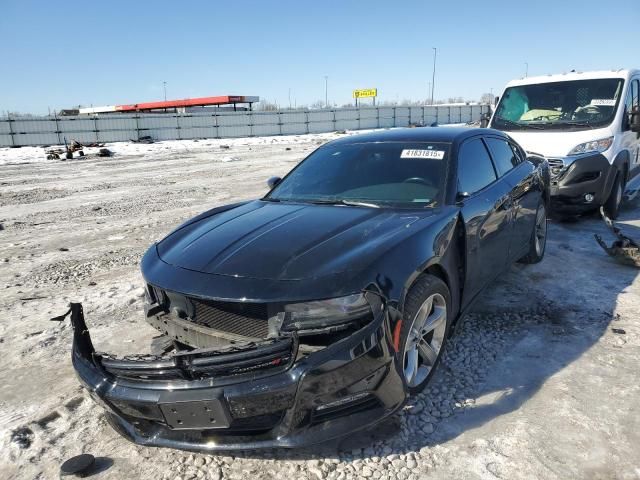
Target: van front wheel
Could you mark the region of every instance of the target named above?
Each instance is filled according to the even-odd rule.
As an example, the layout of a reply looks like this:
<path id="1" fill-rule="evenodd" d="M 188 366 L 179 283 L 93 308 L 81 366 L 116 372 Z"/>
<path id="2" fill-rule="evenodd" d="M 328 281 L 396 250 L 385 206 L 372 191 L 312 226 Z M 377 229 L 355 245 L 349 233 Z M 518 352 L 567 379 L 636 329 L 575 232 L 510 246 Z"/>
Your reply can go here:
<path id="1" fill-rule="evenodd" d="M 621 177 L 621 173 L 618 173 L 615 180 L 609 197 L 603 206 L 606 214 L 609 218 L 613 219 L 617 218 L 622 200 L 624 187 L 622 181 Z"/>

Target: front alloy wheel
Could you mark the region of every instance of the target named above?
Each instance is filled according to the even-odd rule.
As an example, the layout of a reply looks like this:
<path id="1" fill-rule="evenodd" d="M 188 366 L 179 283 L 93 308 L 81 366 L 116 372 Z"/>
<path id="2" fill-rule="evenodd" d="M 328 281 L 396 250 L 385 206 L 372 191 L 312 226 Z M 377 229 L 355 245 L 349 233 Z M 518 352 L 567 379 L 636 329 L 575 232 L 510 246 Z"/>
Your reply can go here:
<path id="1" fill-rule="evenodd" d="M 436 277 L 429 275 L 424 275 L 415 284 L 407 296 L 405 307 L 405 319 L 401 329 L 402 365 L 405 381 L 410 393 L 416 393 L 424 389 L 432 375 L 439 360 L 445 343 L 449 324 L 449 308 L 448 304 L 450 296 L 446 284 Z"/>

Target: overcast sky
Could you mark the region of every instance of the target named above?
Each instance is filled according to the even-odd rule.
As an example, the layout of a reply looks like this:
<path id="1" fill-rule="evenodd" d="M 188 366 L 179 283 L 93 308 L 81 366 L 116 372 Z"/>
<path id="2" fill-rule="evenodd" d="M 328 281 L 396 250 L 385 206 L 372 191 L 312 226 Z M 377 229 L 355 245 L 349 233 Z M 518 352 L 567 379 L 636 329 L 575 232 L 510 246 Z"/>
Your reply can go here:
<path id="1" fill-rule="evenodd" d="M 435 99 L 461 96 L 477 100 L 485 92 L 499 93 L 508 80 L 523 76 L 528 62 L 529 75 L 560 73 L 564 71 L 639 67 L 640 0 L 597 1 L 593 0 L 479 1 L 350 1 L 344 0 L 250 1 L 244 0 L 192 1 L 56 1 L 2 0 L 0 6 L 0 57 L 3 66 L 0 78 L 0 110 L 36 113 L 79 105 L 109 105 L 163 99 L 163 81 L 167 81 L 167 95 L 169 99 L 216 95 L 256 95 L 286 106 L 290 97 L 299 105 L 324 99 L 324 75 L 328 76 L 328 100 L 339 104 L 350 102 L 353 88 L 378 87 L 380 100 L 427 99 L 432 73 L 434 47 L 438 48 L 435 88 Z"/>

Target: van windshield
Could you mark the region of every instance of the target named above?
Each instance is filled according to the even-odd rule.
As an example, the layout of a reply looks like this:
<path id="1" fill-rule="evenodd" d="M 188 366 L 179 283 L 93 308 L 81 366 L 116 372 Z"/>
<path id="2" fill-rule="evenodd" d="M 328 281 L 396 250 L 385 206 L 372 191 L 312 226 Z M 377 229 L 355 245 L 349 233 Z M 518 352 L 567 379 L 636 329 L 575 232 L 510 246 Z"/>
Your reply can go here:
<path id="1" fill-rule="evenodd" d="M 600 128 L 608 125 L 613 121 L 618 104 L 622 95 L 623 80 L 618 78 L 594 79 L 535 84 L 510 87 L 505 90 L 492 122 L 492 127 L 502 130 L 564 129 L 579 129 Z"/>

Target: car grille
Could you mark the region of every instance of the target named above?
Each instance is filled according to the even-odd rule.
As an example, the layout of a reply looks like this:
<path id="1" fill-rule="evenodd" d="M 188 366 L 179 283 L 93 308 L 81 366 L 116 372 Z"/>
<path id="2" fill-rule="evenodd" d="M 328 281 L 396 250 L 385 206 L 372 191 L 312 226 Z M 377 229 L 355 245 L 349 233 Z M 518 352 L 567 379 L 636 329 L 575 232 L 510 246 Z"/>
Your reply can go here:
<path id="1" fill-rule="evenodd" d="M 128 355 L 121 358 L 105 353 L 97 354 L 104 369 L 115 376 L 143 381 L 174 380 L 185 379 L 189 380 L 209 378 L 224 378 L 235 375 L 250 374 L 255 375 L 272 373 L 288 369 L 294 359 L 297 347 L 291 339 L 284 339 L 248 343 L 242 346 L 232 346 L 220 351 L 202 350 L 182 351 L 170 356 L 164 355 Z"/>
<path id="2" fill-rule="evenodd" d="M 231 302 L 210 301 L 198 299 L 190 299 L 195 308 L 194 315 L 191 321 L 196 324 L 204 326 L 219 331 L 247 337 L 262 339 L 266 338 L 268 334 L 268 314 L 266 304 Z"/>
<path id="3" fill-rule="evenodd" d="M 564 167 L 564 163 L 562 159 L 560 158 L 547 158 L 552 177 L 556 177 L 557 176 L 563 171 Z"/>

